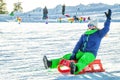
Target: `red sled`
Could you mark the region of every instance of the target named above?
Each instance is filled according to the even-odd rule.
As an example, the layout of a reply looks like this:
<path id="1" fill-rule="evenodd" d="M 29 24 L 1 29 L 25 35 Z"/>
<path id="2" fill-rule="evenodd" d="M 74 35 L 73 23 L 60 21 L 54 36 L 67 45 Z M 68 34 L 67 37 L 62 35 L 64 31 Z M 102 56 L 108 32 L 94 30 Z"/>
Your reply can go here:
<path id="1" fill-rule="evenodd" d="M 100 59 L 95 59 L 97 60 L 93 60 L 95 61 L 91 63 L 81 71 L 80 70 L 79 74 L 83 74 L 87 72 L 93 73 L 94 72 L 104 72 L 105 70 L 104 68 L 103 70 L 102 64 Z M 58 66 L 58 71 L 61 73 L 70 73 L 70 68 L 69 65 L 70 67 L 70 62 L 77 62 L 73 60 L 68 60 L 62 59 L 64 60 L 61 60 Z M 64 68 L 63 69 L 63 67 L 64 67 Z"/>

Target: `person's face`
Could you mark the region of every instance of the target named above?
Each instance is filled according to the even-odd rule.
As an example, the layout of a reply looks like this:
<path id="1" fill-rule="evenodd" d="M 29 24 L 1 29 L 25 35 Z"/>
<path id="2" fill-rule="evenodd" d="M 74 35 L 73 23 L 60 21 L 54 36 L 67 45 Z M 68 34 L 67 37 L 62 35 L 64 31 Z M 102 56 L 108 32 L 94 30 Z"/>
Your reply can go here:
<path id="1" fill-rule="evenodd" d="M 88 29 L 95 29 L 97 27 L 92 24 L 88 24 Z"/>

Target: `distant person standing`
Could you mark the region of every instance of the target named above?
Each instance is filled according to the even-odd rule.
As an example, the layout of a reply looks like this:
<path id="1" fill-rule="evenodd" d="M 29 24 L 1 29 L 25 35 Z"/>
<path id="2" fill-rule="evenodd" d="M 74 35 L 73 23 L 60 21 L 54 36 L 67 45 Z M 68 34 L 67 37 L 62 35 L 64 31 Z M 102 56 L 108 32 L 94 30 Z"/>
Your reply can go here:
<path id="1" fill-rule="evenodd" d="M 19 16 L 17 16 L 17 20 L 18 24 L 20 24 L 22 20 Z"/>
<path id="2" fill-rule="evenodd" d="M 88 65 L 95 60 L 101 41 L 106 34 L 108 33 L 111 21 L 111 16 L 112 12 L 109 8 L 108 12 L 105 12 L 106 18 L 106 22 L 105 20 L 104 27 L 100 30 L 99 28 L 98 30 L 97 20 L 91 20 L 90 18 L 90 22 L 88 24 L 88 29 L 80 38 L 74 48 L 72 52 L 72 53 L 65 54 L 63 57 L 55 59 L 48 60 L 46 56 L 43 57 L 43 59 L 44 65 L 46 69 L 49 68 L 56 68 L 61 60 L 63 59 L 70 60 L 77 60 L 77 63 L 71 62 L 70 65 L 70 73 L 73 74 L 77 74 L 82 70 Z"/>

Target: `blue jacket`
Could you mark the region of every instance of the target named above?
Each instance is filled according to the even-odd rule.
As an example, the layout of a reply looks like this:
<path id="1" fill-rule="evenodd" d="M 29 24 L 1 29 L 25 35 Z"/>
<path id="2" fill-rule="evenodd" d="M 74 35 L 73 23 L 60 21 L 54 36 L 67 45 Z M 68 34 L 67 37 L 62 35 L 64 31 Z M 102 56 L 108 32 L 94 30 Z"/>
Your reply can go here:
<path id="1" fill-rule="evenodd" d="M 96 57 L 98 49 L 100 45 L 101 39 L 106 35 L 109 30 L 110 25 L 110 21 L 111 20 L 107 19 L 104 24 L 104 28 L 100 30 L 98 30 L 92 34 L 84 34 L 82 35 L 74 48 L 72 53 L 74 53 L 71 55 L 76 55 L 76 54 L 79 50 L 83 52 L 89 52 L 93 53 L 95 57 Z"/>

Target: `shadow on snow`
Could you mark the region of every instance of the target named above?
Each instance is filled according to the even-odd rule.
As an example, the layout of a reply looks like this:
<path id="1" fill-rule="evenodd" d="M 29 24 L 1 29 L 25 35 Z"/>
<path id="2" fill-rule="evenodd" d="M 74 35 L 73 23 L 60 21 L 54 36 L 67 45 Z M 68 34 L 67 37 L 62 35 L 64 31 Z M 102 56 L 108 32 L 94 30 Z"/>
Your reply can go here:
<path id="1" fill-rule="evenodd" d="M 112 72 L 108 72 L 94 73 L 89 73 L 78 75 L 68 75 L 60 76 L 53 80 L 119 80 L 120 78 L 120 76 L 113 75 L 112 73 L 120 73 L 120 71 L 116 71 Z"/>

